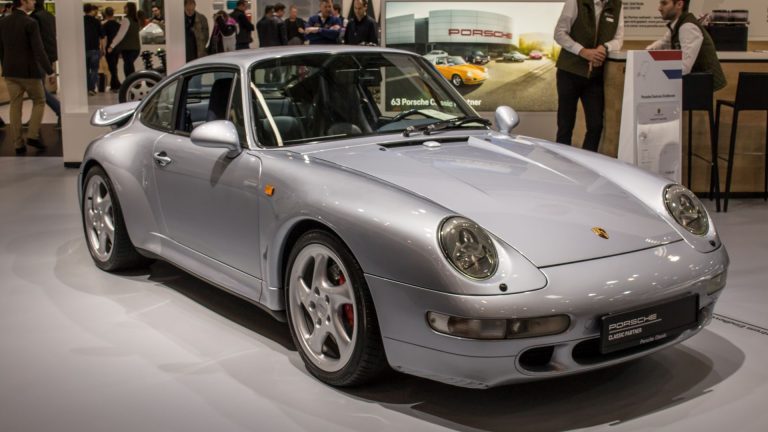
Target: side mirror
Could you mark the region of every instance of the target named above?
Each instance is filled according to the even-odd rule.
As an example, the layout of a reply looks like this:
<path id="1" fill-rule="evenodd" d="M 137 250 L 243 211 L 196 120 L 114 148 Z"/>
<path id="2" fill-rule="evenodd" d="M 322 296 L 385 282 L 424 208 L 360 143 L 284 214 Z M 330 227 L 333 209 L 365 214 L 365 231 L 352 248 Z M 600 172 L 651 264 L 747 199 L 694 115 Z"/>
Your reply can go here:
<path id="1" fill-rule="evenodd" d="M 224 148 L 229 150 L 228 156 L 233 157 L 240 153 L 242 149 L 239 136 L 236 127 L 232 122 L 224 120 L 216 120 L 204 123 L 197 127 L 191 132 L 190 139 L 193 144 L 203 147 L 212 148 Z"/>
<path id="2" fill-rule="evenodd" d="M 499 106 L 495 112 L 495 118 L 496 124 L 500 132 L 507 134 L 518 125 L 520 121 L 518 113 L 515 110 L 508 106 Z"/>

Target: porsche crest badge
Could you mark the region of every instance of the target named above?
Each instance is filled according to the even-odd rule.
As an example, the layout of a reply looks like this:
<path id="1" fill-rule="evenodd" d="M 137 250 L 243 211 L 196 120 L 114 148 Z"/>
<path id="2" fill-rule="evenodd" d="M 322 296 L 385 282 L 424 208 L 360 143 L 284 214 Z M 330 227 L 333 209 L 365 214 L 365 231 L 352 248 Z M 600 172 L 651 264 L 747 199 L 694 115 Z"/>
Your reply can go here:
<path id="1" fill-rule="evenodd" d="M 609 239 L 609 236 L 606 230 L 602 228 L 598 227 L 594 227 L 591 229 L 594 234 L 604 239 Z"/>

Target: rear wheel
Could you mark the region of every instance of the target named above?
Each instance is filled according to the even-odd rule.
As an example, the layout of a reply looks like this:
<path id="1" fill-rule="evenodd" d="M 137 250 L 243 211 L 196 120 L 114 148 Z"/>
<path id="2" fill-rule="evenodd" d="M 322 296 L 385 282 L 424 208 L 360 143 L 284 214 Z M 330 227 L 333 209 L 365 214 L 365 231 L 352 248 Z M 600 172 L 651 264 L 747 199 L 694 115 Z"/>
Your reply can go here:
<path id="1" fill-rule="evenodd" d="M 96 265 L 103 270 L 108 271 L 124 270 L 145 265 L 150 261 L 137 252 L 130 239 L 124 223 L 121 208 L 110 179 L 101 167 L 94 167 L 88 171 L 84 183 L 82 209 L 82 217 L 87 247 Z"/>
<path id="2" fill-rule="evenodd" d="M 374 378 L 387 366 L 373 302 L 367 287 L 361 268 L 350 252 L 338 238 L 323 231 L 310 231 L 302 236 L 295 245 L 289 257 L 285 283 L 289 327 L 295 344 L 309 372 L 322 381 L 335 386 L 349 386 L 361 384 Z"/>

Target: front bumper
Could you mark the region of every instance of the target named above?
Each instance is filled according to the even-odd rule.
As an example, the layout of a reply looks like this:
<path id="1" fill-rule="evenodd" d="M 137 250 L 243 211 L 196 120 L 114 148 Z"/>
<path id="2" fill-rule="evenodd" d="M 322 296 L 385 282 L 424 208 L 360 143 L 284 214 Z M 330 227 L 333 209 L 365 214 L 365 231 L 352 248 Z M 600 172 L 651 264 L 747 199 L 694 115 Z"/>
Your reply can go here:
<path id="1" fill-rule="evenodd" d="M 393 369 L 458 386 L 483 388 L 515 382 L 576 373 L 616 364 L 640 357 L 680 342 L 694 335 L 709 323 L 719 292 L 710 295 L 706 294 L 709 279 L 725 271 L 728 265 L 727 253 L 723 246 L 707 254 L 698 253 L 684 241 L 622 255 L 541 269 L 549 283 L 543 289 L 515 294 L 478 296 L 462 296 L 413 286 L 368 275 L 366 279 L 376 306 L 387 358 Z M 636 309 L 689 294 L 698 296 L 698 326 L 662 340 L 608 355 L 600 355 L 595 352 L 600 333 L 600 318 L 606 314 Z M 426 316 L 428 310 L 467 318 L 498 318 L 535 317 L 566 314 L 572 319 L 568 330 L 561 334 L 536 338 L 486 341 L 457 338 L 435 332 L 427 325 Z"/>

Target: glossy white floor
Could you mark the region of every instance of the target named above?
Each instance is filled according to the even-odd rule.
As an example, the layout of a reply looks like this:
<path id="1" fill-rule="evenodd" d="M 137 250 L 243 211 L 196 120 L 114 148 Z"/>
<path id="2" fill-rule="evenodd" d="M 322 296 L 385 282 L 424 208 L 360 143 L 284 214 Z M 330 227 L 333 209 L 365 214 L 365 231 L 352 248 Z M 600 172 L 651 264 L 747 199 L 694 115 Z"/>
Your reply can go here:
<path id="1" fill-rule="evenodd" d="M 716 311 L 721 316 L 692 340 L 630 364 L 580 376 L 488 390 L 466 390 L 394 373 L 378 384 L 362 389 L 339 390 L 328 387 L 309 377 L 292 345 L 286 326 L 276 322 L 255 307 L 223 293 L 166 264 L 156 263 L 145 273 L 114 275 L 101 272 L 92 264 L 84 244 L 76 201 L 75 170 L 64 169 L 60 158 L 0 158 L 0 430 L 4 432 L 29 431 L 330 431 L 402 431 L 425 430 L 501 431 L 607 430 L 616 431 L 768 431 L 768 276 L 768 205 L 761 200 L 731 202 L 731 212 L 714 215 L 732 259 L 728 284 Z"/>

